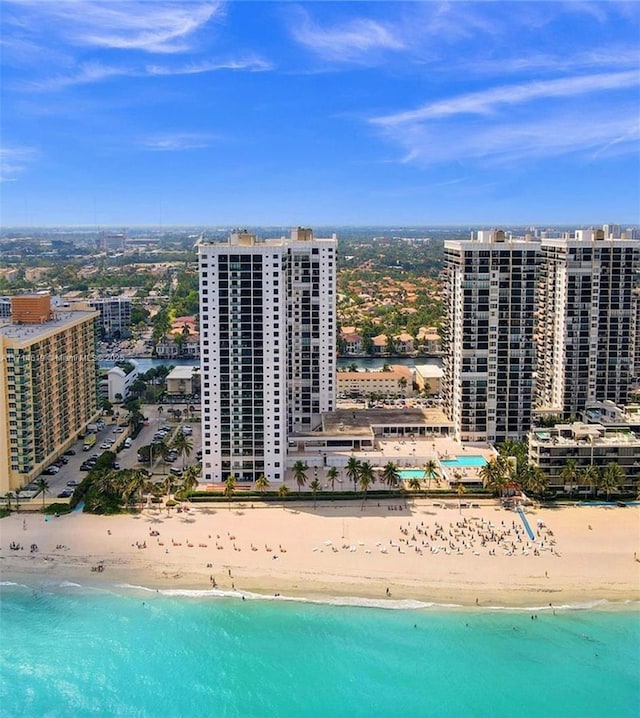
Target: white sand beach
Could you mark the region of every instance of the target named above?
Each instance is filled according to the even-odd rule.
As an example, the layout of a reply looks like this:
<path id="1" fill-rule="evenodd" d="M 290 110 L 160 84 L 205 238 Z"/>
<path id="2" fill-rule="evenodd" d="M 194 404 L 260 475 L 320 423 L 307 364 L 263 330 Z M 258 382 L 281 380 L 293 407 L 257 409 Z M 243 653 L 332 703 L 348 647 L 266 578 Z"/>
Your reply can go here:
<path id="1" fill-rule="evenodd" d="M 640 507 L 574 507 L 527 509 L 527 518 L 536 536 L 531 542 L 518 515 L 493 501 L 482 502 L 475 508 L 435 506 L 432 500 L 417 500 L 404 504 L 397 501 L 369 501 L 363 511 L 359 502 L 318 502 L 316 509 L 310 504 L 280 506 L 261 504 L 194 506 L 183 512 L 154 509 L 135 515 L 100 517 L 76 513 L 56 518 L 34 513 L 17 513 L 0 521 L 0 575 L 4 581 L 64 580 L 124 583 L 152 588 L 210 589 L 214 583 L 218 590 L 316 598 L 351 597 L 400 600 L 409 599 L 445 604 L 494 606 L 555 606 L 602 600 L 617 601 L 640 599 Z"/>

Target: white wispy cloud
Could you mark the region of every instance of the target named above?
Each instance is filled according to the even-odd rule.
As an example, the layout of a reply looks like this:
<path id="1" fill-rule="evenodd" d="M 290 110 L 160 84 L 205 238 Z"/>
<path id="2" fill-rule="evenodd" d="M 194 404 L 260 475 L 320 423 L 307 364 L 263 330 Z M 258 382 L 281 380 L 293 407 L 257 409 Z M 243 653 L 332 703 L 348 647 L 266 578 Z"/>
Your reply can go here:
<path id="1" fill-rule="evenodd" d="M 0 182 L 7 182 L 16 181 L 18 176 L 27 169 L 30 164 L 38 157 L 38 152 L 34 147 L 16 146 L 11 147 L 5 146 L 0 148 Z"/>
<path id="2" fill-rule="evenodd" d="M 542 99 L 563 98 L 608 90 L 626 89 L 640 85 L 640 75 L 637 71 L 615 72 L 531 82 L 488 89 L 426 104 L 417 109 L 374 118 L 370 122 L 383 126 L 394 126 L 463 114 L 474 115 L 485 115 L 492 114 L 503 106 L 516 105 Z"/>
<path id="3" fill-rule="evenodd" d="M 294 19 L 290 24 L 290 30 L 293 37 L 297 42 L 324 59 L 330 61 L 346 61 L 355 62 L 366 61 L 372 53 L 385 50 L 398 51 L 404 49 L 405 45 L 398 32 L 398 28 L 391 23 L 385 23 L 369 18 L 355 18 L 336 25 L 324 27 L 312 19 L 308 12 L 298 7 Z"/>
<path id="4" fill-rule="evenodd" d="M 174 133 L 169 133 L 153 135 L 139 140 L 138 144 L 141 148 L 153 151 L 169 152 L 208 148 L 215 140 L 220 139 L 213 134 L 201 133 L 197 133 L 176 132 Z"/>
<path id="5" fill-rule="evenodd" d="M 122 2 L 102 0 L 59 0 L 48 2 L 37 0 L 2 0 L 6 6 L 13 6 L 23 13 L 22 18 L 41 24 L 46 23 L 50 31 L 59 33 L 69 41 L 77 45 L 104 48 L 136 50 L 152 53 L 175 53 L 190 50 L 194 44 L 193 35 L 210 21 L 224 12 L 224 3 L 211 0 L 202 0 L 198 2 L 148 2 L 137 0 Z"/>
<path id="6" fill-rule="evenodd" d="M 176 66 L 166 65 L 146 65 L 145 70 L 146 74 L 156 76 L 189 75 L 207 73 L 225 70 L 245 70 L 251 72 L 261 72 L 271 70 L 273 66 L 271 63 L 258 57 L 249 57 L 245 58 L 224 60 L 204 60 Z"/>
<path id="7" fill-rule="evenodd" d="M 430 102 L 415 109 L 371 118 L 369 123 L 379 128 L 383 135 L 402 149 L 402 161 L 425 165 L 453 161 L 477 161 L 496 163 L 511 163 L 538 157 L 547 157 L 580 152 L 585 157 L 610 155 L 637 151 L 640 134 L 636 101 L 629 96 L 640 86 L 640 74 L 636 71 L 603 73 L 494 87 Z M 616 92 L 615 101 L 611 99 L 611 92 Z"/>
<path id="8" fill-rule="evenodd" d="M 596 156 L 611 156 L 624 153 L 637 152 L 640 139 L 640 128 L 631 107 L 621 107 L 614 115 L 606 108 L 586 113 L 566 111 L 548 116 L 540 115 L 524 121 L 511 120 L 508 116 L 496 121 L 488 121 L 471 125 L 459 123 L 416 124 L 404 127 L 400 133 L 396 128 L 387 136 L 403 149 L 402 162 L 425 166 L 454 161 L 464 163 L 481 161 L 488 164 L 512 164 L 540 158 L 579 153 L 587 160 Z"/>
<path id="9" fill-rule="evenodd" d="M 150 77 L 163 77 L 211 73 L 221 71 L 237 71 L 262 72 L 272 69 L 272 65 L 268 62 L 257 57 L 221 60 L 206 60 L 180 65 L 160 64 L 140 66 L 128 65 L 108 65 L 96 62 L 82 63 L 74 71 L 30 81 L 22 81 L 18 89 L 30 91 L 47 92 L 59 91 L 71 87 L 97 83 L 119 77 L 141 78 Z"/>

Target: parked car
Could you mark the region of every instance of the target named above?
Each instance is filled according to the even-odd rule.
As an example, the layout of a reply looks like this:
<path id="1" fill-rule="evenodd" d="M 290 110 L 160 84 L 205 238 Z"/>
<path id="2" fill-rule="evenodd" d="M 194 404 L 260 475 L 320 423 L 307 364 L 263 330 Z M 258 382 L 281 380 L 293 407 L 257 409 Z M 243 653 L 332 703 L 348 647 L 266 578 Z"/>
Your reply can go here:
<path id="1" fill-rule="evenodd" d="M 85 472 L 91 471 L 91 470 L 93 467 L 83 463 L 79 468 L 80 471 L 87 471 Z"/>
<path id="2" fill-rule="evenodd" d="M 62 464 L 68 464 L 69 459 L 65 456 L 61 456 L 58 460 L 62 462 Z"/>
<path id="3" fill-rule="evenodd" d="M 80 482 L 79 482 L 76 480 L 71 480 L 66 483 L 66 485 L 69 487 L 74 487 L 78 486 Z"/>
<path id="4" fill-rule="evenodd" d="M 43 473 L 49 475 L 53 475 L 57 474 L 60 470 L 59 466 L 54 465 L 52 465 L 43 471 Z"/>
<path id="5" fill-rule="evenodd" d="M 73 490 L 65 489 L 56 496 L 59 498 L 68 498 L 73 495 Z"/>
<path id="6" fill-rule="evenodd" d="M 74 456 L 76 453 L 77 452 L 73 449 L 69 449 L 63 453 L 67 456 Z"/>
<path id="7" fill-rule="evenodd" d="M 124 444 L 124 448 L 130 448 L 132 444 L 132 441 L 129 437 L 125 439 Z"/>

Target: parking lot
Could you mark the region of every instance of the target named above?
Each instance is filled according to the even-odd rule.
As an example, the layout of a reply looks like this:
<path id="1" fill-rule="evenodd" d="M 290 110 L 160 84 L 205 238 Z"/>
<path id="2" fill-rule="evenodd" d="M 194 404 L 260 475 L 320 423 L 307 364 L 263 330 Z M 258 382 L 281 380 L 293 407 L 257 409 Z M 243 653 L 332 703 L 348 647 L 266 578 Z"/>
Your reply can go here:
<path id="1" fill-rule="evenodd" d="M 174 462 L 163 463 L 155 459 L 153 467 L 138 462 L 137 457 L 139 447 L 151 444 L 154 436 L 163 426 L 169 426 L 169 431 L 163 440 L 167 445 L 171 444 L 179 427 L 191 425 L 192 429 L 191 441 L 193 448 L 189 457 L 185 459 L 185 465 L 194 464 L 196 460 L 196 453 L 201 447 L 200 423 L 184 419 L 178 423 L 158 409 L 157 405 L 143 405 L 142 412 L 148 421 L 148 425 L 144 426 L 129 448 L 123 448 L 130 431 L 129 427 L 118 427 L 118 417 L 104 417 L 105 425 L 103 429 L 96 433 L 96 443 L 89 451 L 83 451 L 83 438 L 76 441 L 70 449 L 75 454 L 63 456 L 67 460 L 54 475 L 43 474 L 48 482 L 47 499 L 66 498 L 59 495 L 66 491 L 70 491 L 85 478 L 87 472 L 80 469 L 81 465 L 92 457 L 96 458 L 107 450 L 116 452 L 116 462 L 120 469 L 145 468 L 159 475 L 167 474 L 171 465 L 182 469 L 183 459 L 180 455 Z M 32 498 L 32 492 L 26 492 L 19 497 L 23 499 Z M 107 449 L 107 442 L 113 442 Z M 41 502 L 41 495 L 36 500 Z"/>

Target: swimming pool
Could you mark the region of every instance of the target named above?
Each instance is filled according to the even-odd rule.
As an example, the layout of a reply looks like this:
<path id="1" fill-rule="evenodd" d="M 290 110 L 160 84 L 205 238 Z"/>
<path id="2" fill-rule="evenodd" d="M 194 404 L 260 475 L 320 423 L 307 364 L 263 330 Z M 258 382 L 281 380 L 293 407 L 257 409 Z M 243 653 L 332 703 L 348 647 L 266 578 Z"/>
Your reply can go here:
<path id="1" fill-rule="evenodd" d="M 470 455 L 468 456 L 458 456 L 453 459 L 441 460 L 442 466 L 455 468 L 462 467 L 473 467 L 478 468 L 483 466 L 488 463 L 485 457 L 478 455 Z"/>
<path id="2" fill-rule="evenodd" d="M 425 471 L 421 469 L 404 469 L 398 471 L 401 480 L 408 480 L 414 478 L 425 479 Z"/>

